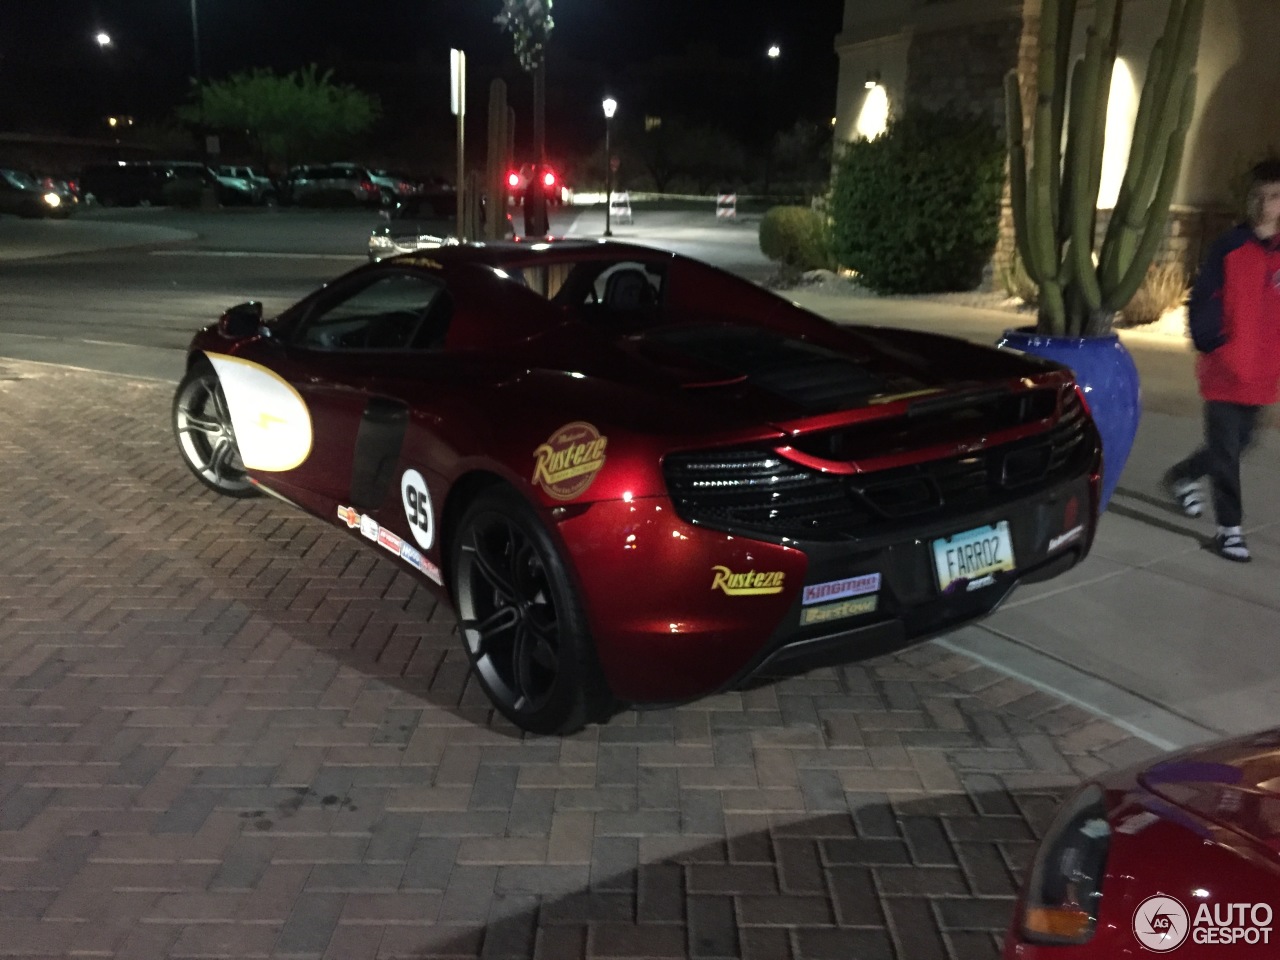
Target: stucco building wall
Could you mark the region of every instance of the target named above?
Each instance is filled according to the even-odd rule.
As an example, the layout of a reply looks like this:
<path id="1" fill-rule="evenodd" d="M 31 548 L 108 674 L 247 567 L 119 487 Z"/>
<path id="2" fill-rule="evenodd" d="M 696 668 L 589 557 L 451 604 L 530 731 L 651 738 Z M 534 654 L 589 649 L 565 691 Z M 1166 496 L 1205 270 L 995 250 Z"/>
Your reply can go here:
<path id="1" fill-rule="evenodd" d="M 909 99 L 933 106 L 952 104 L 988 117 L 1004 130 L 1003 75 L 1020 62 L 1023 79 L 1033 76 L 1040 0 L 846 0 L 844 27 L 835 44 L 841 63 L 836 134 L 845 141 L 855 139 L 859 115 L 872 92 L 864 88 L 867 78 L 878 77 L 894 113 Z M 1243 173 L 1260 158 L 1280 151 L 1280 0 L 1209 0 L 1197 68 L 1197 104 L 1162 258 L 1178 257 L 1193 267 L 1203 248 L 1204 238 L 1238 215 Z M 1132 78 L 1135 100 L 1145 78 L 1150 50 L 1163 29 L 1169 0 L 1125 0 L 1119 55 Z M 1082 50 L 1085 28 L 1092 22 L 1093 2 L 1081 0 L 1077 20 L 1076 51 Z M 1010 224 L 1006 222 L 1001 251 L 1007 253 Z"/>

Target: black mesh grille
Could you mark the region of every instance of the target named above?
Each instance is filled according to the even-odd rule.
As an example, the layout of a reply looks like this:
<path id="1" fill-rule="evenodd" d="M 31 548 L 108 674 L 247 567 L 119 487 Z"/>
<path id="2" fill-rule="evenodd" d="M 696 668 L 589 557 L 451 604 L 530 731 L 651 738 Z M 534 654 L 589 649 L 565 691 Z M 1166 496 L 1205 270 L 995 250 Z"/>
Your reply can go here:
<path id="1" fill-rule="evenodd" d="M 1070 477 L 1086 467 L 1091 448 L 1085 413 L 1073 390 L 1064 392 L 1063 411 L 1057 423 L 1045 433 L 964 456 L 854 476 L 825 474 L 782 458 L 767 448 L 745 448 L 672 455 L 664 460 L 665 477 L 676 509 L 684 519 L 716 527 L 811 539 L 835 539 L 872 535 L 903 520 L 935 520 L 999 504 Z"/>

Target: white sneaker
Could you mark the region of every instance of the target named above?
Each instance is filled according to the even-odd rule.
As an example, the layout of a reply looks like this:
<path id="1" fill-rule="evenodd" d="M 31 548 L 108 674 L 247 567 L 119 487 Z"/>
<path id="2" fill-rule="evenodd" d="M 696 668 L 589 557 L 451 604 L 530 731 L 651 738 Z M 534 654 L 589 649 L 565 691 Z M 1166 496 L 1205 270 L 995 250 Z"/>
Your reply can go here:
<path id="1" fill-rule="evenodd" d="M 1198 480 L 1179 480 L 1165 479 L 1164 484 L 1165 490 L 1186 516 L 1194 518 L 1200 517 L 1203 513 L 1206 500 L 1206 494 L 1203 484 Z"/>
<path id="2" fill-rule="evenodd" d="M 1226 559 L 1238 562 L 1248 562 L 1252 559 L 1246 543 L 1241 531 L 1241 527 L 1219 527 L 1212 546 L 1215 552 Z"/>

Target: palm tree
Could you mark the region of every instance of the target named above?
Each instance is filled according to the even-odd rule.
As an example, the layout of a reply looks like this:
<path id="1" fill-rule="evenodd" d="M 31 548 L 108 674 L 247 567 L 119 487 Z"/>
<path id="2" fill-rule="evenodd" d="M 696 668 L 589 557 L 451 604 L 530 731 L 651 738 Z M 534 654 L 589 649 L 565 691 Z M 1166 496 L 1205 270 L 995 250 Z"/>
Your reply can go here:
<path id="1" fill-rule="evenodd" d="M 548 230 L 542 168 L 546 165 L 545 120 L 545 48 L 554 24 L 551 13 L 552 0 L 503 0 L 503 9 L 494 20 L 513 35 L 514 51 L 523 69 L 533 74 L 534 86 L 533 128 L 534 136 L 534 153 L 537 165 L 526 202 L 525 214 L 527 235 L 545 235 Z"/>

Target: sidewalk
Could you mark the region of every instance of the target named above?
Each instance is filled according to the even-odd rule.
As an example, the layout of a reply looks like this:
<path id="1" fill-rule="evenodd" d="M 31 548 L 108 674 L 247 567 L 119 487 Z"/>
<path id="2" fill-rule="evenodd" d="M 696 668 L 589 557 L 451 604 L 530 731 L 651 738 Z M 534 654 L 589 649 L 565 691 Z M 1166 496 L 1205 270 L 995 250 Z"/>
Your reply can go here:
<path id="1" fill-rule="evenodd" d="M 0 362 L 0 527 L 7 544 L 0 556 L 0 956 L 31 958 L 88 954 L 126 958 L 248 957 L 743 958 L 750 960 L 994 960 L 1023 869 L 1062 796 L 1083 777 L 1151 755 L 1154 747 L 1104 719 L 937 645 L 664 711 L 629 713 L 570 738 L 525 738 L 495 717 L 469 676 L 450 615 L 404 574 L 346 534 L 272 500 L 222 501 L 198 486 L 171 449 L 168 385 L 14 361 Z"/>

